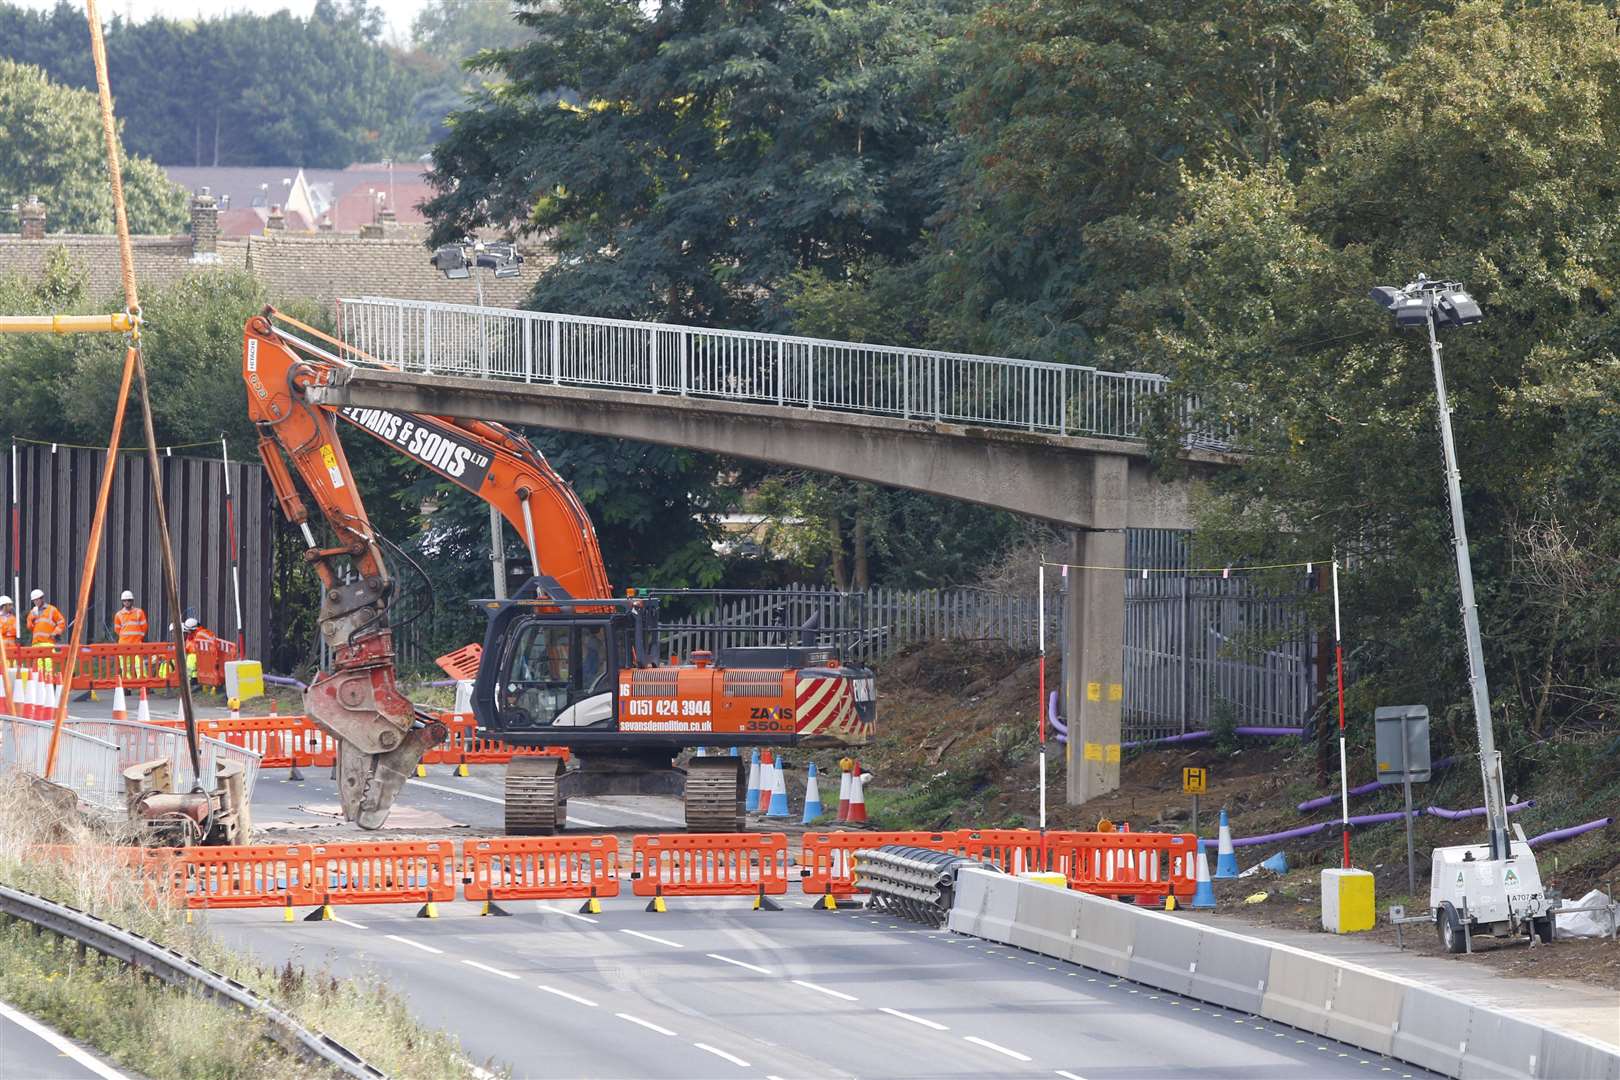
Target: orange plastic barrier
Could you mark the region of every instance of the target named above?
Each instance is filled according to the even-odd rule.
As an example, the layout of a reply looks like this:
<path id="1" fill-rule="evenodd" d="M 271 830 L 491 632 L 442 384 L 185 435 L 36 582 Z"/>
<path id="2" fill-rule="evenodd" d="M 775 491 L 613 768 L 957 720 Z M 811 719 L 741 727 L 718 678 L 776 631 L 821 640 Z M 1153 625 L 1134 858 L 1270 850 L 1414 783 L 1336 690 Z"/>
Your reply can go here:
<path id="1" fill-rule="evenodd" d="M 166 853 L 168 858 L 155 868 L 168 875 L 171 894 L 177 902 L 191 908 L 290 907 L 320 902 L 309 886 L 310 845 L 254 845 L 186 848 Z"/>
<path id="2" fill-rule="evenodd" d="M 431 748 L 422 759 L 424 764 L 503 764 L 515 757 L 558 757 L 565 761 L 569 760 L 569 750 L 561 747 L 518 747 L 509 745 L 498 739 L 479 734 L 475 720 L 470 714 L 444 713 L 440 717 L 450 731 L 446 741 Z"/>
<path id="3" fill-rule="evenodd" d="M 173 662 L 174 649 L 171 643 L 143 643 L 132 645 L 104 644 L 81 645 L 71 690 L 112 689 L 120 680 L 127 689 L 156 689 L 177 687 L 179 675 Z M 36 667 L 48 662 L 57 673 L 65 671 L 66 645 L 56 646 L 28 646 L 15 649 L 12 654 L 19 667 Z"/>
<path id="4" fill-rule="evenodd" d="M 619 895 L 619 850 L 616 836 L 579 836 L 515 837 L 463 841 L 462 898 L 485 901 L 487 913 L 500 913 L 495 901 L 523 899 L 583 899 L 593 910 L 595 900 Z"/>
<path id="5" fill-rule="evenodd" d="M 261 754 L 260 768 L 289 768 L 333 764 L 336 753 L 336 740 L 319 728 L 304 715 L 201 720 L 197 726 L 201 735 L 214 737 Z M 171 726 L 178 726 L 179 721 L 173 721 Z"/>
<path id="6" fill-rule="evenodd" d="M 961 853 L 996 866 L 1006 873 L 1017 874 L 1035 870 L 1056 869 L 1056 864 L 1048 865 L 1049 855 L 1043 857 L 1041 835 L 1038 831 L 1023 829 L 1000 830 L 960 830 Z M 1051 852 L 1052 838 L 1061 835 L 1088 835 L 1075 833 L 1058 833 L 1048 831 L 1046 841 L 1047 851 Z"/>
<path id="7" fill-rule="evenodd" d="M 446 840 L 306 845 L 301 880 L 307 883 L 309 902 L 320 905 L 419 902 L 425 906 L 456 898 L 456 856 L 454 842 Z"/>
<path id="8" fill-rule="evenodd" d="M 225 682 L 224 664 L 238 659 L 236 643 L 217 637 L 194 642 L 192 647 L 197 657 L 196 679 L 202 685 L 217 689 L 223 687 Z"/>
<path id="9" fill-rule="evenodd" d="M 471 680 L 476 678 L 480 666 L 482 649 L 480 643 L 472 643 L 436 658 L 435 662 L 450 678 L 458 680 Z"/>
<path id="10" fill-rule="evenodd" d="M 844 897 L 853 896 L 857 891 L 853 884 L 853 852 L 890 845 L 905 845 L 943 851 L 958 851 L 962 847 L 958 831 L 931 832 L 911 831 L 874 832 L 854 831 L 838 831 L 827 833 L 805 833 L 802 838 L 800 861 L 801 886 L 805 895 Z"/>
<path id="11" fill-rule="evenodd" d="M 662 899 L 667 896 L 705 896 L 752 895 L 759 898 L 755 906 L 775 907 L 763 901 L 766 896 L 784 894 L 788 884 L 788 851 L 786 834 L 666 834 L 634 836 L 632 847 L 632 888 L 634 895 L 653 898 L 648 910 L 662 910 Z"/>
<path id="12" fill-rule="evenodd" d="M 1172 894 L 1179 898 L 1190 897 L 1196 889 L 1197 841 L 1191 834 L 1049 832 L 1048 839 L 1053 869 L 1064 873 L 1071 889 L 1102 895 L 1161 898 Z"/>

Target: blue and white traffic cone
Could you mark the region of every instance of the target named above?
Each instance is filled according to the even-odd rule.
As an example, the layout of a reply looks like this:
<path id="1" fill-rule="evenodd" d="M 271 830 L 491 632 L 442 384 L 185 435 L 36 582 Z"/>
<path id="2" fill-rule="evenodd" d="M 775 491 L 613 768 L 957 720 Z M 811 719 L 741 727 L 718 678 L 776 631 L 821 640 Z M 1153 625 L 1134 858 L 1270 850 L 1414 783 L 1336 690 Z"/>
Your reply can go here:
<path id="1" fill-rule="evenodd" d="M 777 755 L 771 774 L 771 787 L 768 808 L 764 816 L 768 818 L 784 819 L 790 817 L 790 811 L 786 789 L 784 768 L 782 755 Z"/>
<path id="2" fill-rule="evenodd" d="M 808 764 L 807 773 L 807 783 L 801 824 L 809 824 L 823 813 L 819 792 L 817 766 L 813 760 Z"/>
<path id="3" fill-rule="evenodd" d="M 1220 811 L 1217 860 L 1214 875 L 1215 879 L 1227 879 L 1236 878 L 1239 873 L 1231 836 L 1227 812 L 1224 808 Z"/>
<path id="4" fill-rule="evenodd" d="M 1198 848 L 1196 874 L 1196 889 L 1189 906 L 1194 909 L 1212 909 L 1216 907 L 1216 900 L 1210 877 L 1205 841 L 1199 841 Z"/>
<path id="5" fill-rule="evenodd" d="M 745 800 L 745 810 L 751 813 L 759 811 L 761 774 L 760 757 L 760 751 L 756 748 L 753 752 L 751 758 Z"/>

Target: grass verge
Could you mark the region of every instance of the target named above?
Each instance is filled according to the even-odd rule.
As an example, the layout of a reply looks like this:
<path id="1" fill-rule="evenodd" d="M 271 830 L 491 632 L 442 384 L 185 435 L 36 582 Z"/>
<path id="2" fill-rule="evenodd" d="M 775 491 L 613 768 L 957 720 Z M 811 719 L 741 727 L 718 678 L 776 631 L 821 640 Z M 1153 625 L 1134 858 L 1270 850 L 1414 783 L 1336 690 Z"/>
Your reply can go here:
<path id="1" fill-rule="evenodd" d="M 202 925 L 185 923 L 184 912 L 163 896 L 149 897 L 144 882 L 117 857 L 115 848 L 129 840 L 117 830 L 51 820 L 12 778 L 0 777 L 0 882 L 76 907 L 178 950 L 216 972 L 231 977 L 316 1029 L 329 1035 L 393 1077 L 470 1077 L 472 1070 L 455 1036 L 423 1026 L 411 1015 L 402 998 L 373 977 L 337 977 L 328 971 L 267 965 L 228 948 Z M 329 1075 L 323 1070 L 303 1063 L 269 1041 L 263 1026 L 243 1013 L 143 979 L 118 962 L 79 952 L 73 943 L 15 920 L 0 927 L 0 997 L 67 1035 L 86 1042 L 123 1067 L 151 1076 L 189 1080 L 275 1080 Z"/>

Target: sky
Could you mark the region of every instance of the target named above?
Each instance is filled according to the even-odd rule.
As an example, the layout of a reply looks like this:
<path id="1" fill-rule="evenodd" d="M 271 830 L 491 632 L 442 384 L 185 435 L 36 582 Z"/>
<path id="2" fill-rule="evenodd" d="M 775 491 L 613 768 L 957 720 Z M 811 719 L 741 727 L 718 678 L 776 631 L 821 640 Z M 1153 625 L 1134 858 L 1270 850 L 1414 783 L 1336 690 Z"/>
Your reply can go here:
<path id="1" fill-rule="evenodd" d="M 265 14 L 284 9 L 291 10 L 294 14 L 307 16 L 314 8 L 315 0 L 98 0 L 97 7 L 104 20 L 118 15 L 134 22 L 142 22 L 158 13 L 175 20 L 226 15 L 239 12 Z M 376 6 L 385 12 L 390 26 L 389 38 L 397 36 L 401 41 L 408 40 L 411 22 L 427 0 L 374 0 Z M 42 10 L 53 8 L 58 0 L 11 0 L 16 6 Z"/>

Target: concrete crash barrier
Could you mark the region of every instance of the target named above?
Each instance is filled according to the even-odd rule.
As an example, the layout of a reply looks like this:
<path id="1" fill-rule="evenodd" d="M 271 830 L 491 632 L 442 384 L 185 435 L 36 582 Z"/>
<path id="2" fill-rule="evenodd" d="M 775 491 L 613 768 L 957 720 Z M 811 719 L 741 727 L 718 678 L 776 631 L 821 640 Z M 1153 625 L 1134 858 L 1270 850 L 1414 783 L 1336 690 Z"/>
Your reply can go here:
<path id="1" fill-rule="evenodd" d="M 1547 1028 L 1405 979 L 1289 946 L 1269 942 L 1106 899 L 985 871 L 962 871 L 948 925 L 954 931 L 1014 945 L 1148 985 L 1275 1021 L 1461 1080 L 1589 1080 L 1620 1080 L 1620 1050 L 1581 1036 Z M 1064 935 L 1072 933 L 1071 944 L 1064 950 Z"/>
<path id="2" fill-rule="evenodd" d="M 1016 921 L 1020 893 L 1016 879 L 992 870 L 963 867 L 957 874 L 952 905 L 947 914 L 946 927 L 953 931 L 1004 944 L 1010 943 L 1011 930 Z"/>
<path id="3" fill-rule="evenodd" d="M 1475 1007 L 1470 1010 L 1468 1037 L 1461 1059 L 1460 1076 L 1465 1080 L 1531 1080 L 1536 1077 L 1554 1075 L 1541 1071 L 1544 1039 L 1547 1030 L 1535 1024 L 1494 1010 Z M 1586 1074 L 1565 1073 L 1565 1077 L 1578 1076 L 1585 1080 Z"/>
<path id="4" fill-rule="evenodd" d="M 1390 1055 L 1408 985 L 1372 970 L 1351 966 L 1341 966 L 1327 1017 L 1326 1036 L 1383 1055 Z"/>
<path id="5" fill-rule="evenodd" d="M 985 879 L 981 904 L 978 911 L 976 936 L 1004 944 L 1010 943 L 1012 930 L 1017 920 L 1021 888 L 1027 884 L 1007 875 L 992 871 L 965 868 L 958 874 L 956 887 L 960 890 L 965 879 Z"/>
<path id="6" fill-rule="evenodd" d="M 1260 1016 L 1317 1034 L 1327 1034 L 1328 1015 L 1337 986 L 1340 964 L 1328 958 L 1282 945 L 1273 944 L 1266 989 L 1262 1001 Z"/>
<path id="7" fill-rule="evenodd" d="M 1131 958 L 1136 946 L 1139 931 L 1148 932 L 1149 928 L 1142 924 L 1144 912 L 1116 901 L 1081 894 L 1080 920 L 1073 946 L 1068 957 L 1071 961 L 1117 977 L 1127 977 Z"/>
<path id="8" fill-rule="evenodd" d="M 1069 959 L 1079 926 L 1081 895 L 1062 887 L 1031 882 L 1021 884 L 1017 891 L 1017 916 L 1010 933 L 1009 944 L 1051 957 Z"/>
<path id="9" fill-rule="evenodd" d="M 1451 995 L 1419 986 L 1409 986 L 1403 998 L 1398 1028 L 1392 1041 L 1392 1056 L 1453 1078 L 1461 1075 L 1461 1063 L 1467 1044 L 1472 1008 L 1466 1001 Z"/>
<path id="10" fill-rule="evenodd" d="M 1542 1036 L 1542 1051 L 1537 1076 L 1549 1079 L 1569 1077 L 1580 1077 L 1586 1080 L 1620 1080 L 1620 1054 L 1613 1048 L 1583 1036 L 1560 1031 L 1546 1030 Z"/>
<path id="11" fill-rule="evenodd" d="M 1187 995 L 1212 1004 L 1256 1015 L 1260 1015 L 1272 959 L 1270 943 L 1248 938 L 1206 925 L 1200 943 L 1196 966 Z"/>
<path id="12" fill-rule="evenodd" d="M 1149 911 L 1134 912 L 1141 918 L 1126 972 L 1129 979 L 1182 995 L 1190 993 L 1200 961 L 1200 947 L 1204 929 L 1197 924 Z"/>

